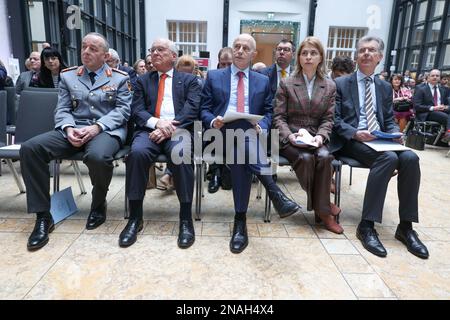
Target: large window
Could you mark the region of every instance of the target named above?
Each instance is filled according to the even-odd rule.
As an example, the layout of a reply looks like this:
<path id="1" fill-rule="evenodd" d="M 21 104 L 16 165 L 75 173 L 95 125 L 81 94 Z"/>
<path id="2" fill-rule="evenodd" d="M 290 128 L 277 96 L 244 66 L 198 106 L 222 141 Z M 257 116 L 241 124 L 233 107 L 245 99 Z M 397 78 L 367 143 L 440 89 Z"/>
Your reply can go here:
<path id="1" fill-rule="evenodd" d="M 133 24 L 139 16 L 135 6 L 140 2 L 137 0 L 36 0 L 32 1 L 27 1 L 30 20 L 30 29 L 32 49 L 37 51 L 44 42 L 48 42 L 59 49 L 65 61 L 69 65 L 77 65 L 81 64 L 80 54 L 81 40 L 83 36 L 90 32 L 97 32 L 103 34 L 109 42 L 111 47 L 117 50 L 123 61 L 128 61 L 131 65 L 137 58 L 137 40 L 136 29 Z M 67 26 L 67 21 L 68 15 L 60 13 L 66 13 L 67 9 L 70 5 L 74 5 L 80 9 L 81 19 L 80 24 L 70 29 Z"/>
<path id="2" fill-rule="evenodd" d="M 390 65 L 396 65 L 396 72 L 403 72 L 407 69 L 417 73 L 421 73 L 436 68 L 446 70 L 450 69 L 450 31 L 450 5 L 448 0 L 396 0 L 395 12 L 393 14 L 394 24 L 395 28 L 390 32 L 395 32 L 394 36 L 395 41 L 388 50 L 397 50 L 396 61 L 390 61 Z"/>
<path id="3" fill-rule="evenodd" d="M 326 60 L 327 66 L 330 70 L 333 58 L 337 56 L 348 56 L 355 60 L 356 60 L 356 46 L 359 39 L 367 34 L 367 28 L 352 28 L 330 27 L 329 31 L 328 42 L 327 55 Z"/>
<path id="4" fill-rule="evenodd" d="M 183 54 L 198 55 L 200 51 L 207 51 L 207 22 L 189 21 L 168 21 L 168 36 L 170 40 L 176 43 Z"/>

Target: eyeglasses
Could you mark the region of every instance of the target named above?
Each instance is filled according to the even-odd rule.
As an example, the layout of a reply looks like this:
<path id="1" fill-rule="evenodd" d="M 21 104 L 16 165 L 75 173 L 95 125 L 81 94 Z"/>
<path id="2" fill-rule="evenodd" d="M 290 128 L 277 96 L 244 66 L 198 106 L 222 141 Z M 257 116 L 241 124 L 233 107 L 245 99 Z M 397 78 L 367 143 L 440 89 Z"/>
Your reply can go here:
<path id="1" fill-rule="evenodd" d="M 311 55 L 311 57 L 316 57 L 320 55 L 320 53 L 319 52 L 314 50 L 310 51 L 304 50 L 305 51 L 301 51 L 300 55 L 303 57 L 308 57 L 306 56 Z"/>
<path id="2" fill-rule="evenodd" d="M 168 50 L 168 48 L 162 47 L 153 47 L 147 50 L 149 51 L 149 52 L 153 54 L 156 51 L 160 53 L 162 53 Z"/>
<path id="3" fill-rule="evenodd" d="M 370 54 L 376 53 L 379 51 L 375 48 L 372 47 L 368 48 L 361 48 L 358 50 L 358 54 L 365 54 L 367 50 Z"/>
<path id="4" fill-rule="evenodd" d="M 277 52 L 281 52 L 283 51 L 288 53 L 292 51 L 291 48 L 286 47 L 282 48 L 284 47 L 277 47 L 276 50 Z"/>

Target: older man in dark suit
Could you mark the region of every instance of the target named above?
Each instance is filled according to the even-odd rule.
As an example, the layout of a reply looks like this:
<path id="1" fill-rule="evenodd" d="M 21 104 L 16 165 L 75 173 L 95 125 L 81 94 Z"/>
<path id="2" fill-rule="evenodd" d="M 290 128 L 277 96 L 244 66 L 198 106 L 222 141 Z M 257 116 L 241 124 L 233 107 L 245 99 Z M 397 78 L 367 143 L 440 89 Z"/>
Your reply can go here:
<path id="1" fill-rule="evenodd" d="M 450 90 L 446 87 L 439 84 L 440 76 L 440 71 L 434 68 L 429 74 L 427 83 L 416 87 L 413 100 L 417 119 L 421 121 L 434 121 L 438 122 L 446 128 L 446 132 L 442 140 L 445 142 L 450 142 Z"/>
<path id="2" fill-rule="evenodd" d="M 131 151 L 126 160 L 126 191 L 130 206 L 130 218 L 119 238 L 119 246 L 126 247 L 132 245 L 137 239 L 137 233 L 143 228 L 143 201 L 149 176 L 149 168 L 160 154 L 165 154 L 169 160 L 168 166 L 173 175 L 175 187 L 180 204 L 180 218 L 178 244 L 179 248 L 188 248 L 195 242 L 195 233 L 192 218 L 192 206 L 194 175 L 192 162 L 174 165 L 171 156 L 172 150 L 180 143 L 184 143 L 183 151 L 190 147 L 190 142 L 183 140 L 176 141 L 171 139 L 178 132 L 177 128 L 191 129 L 194 121 L 198 118 L 200 99 L 200 86 L 195 76 L 187 73 L 177 72 L 174 68 L 178 50 L 172 41 L 165 39 L 158 39 L 152 45 L 150 51 L 152 55 L 152 63 L 156 70 L 139 77 L 134 93 L 132 107 L 132 118 L 136 124 L 136 131 L 133 139 Z"/>
<path id="3" fill-rule="evenodd" d="M 378 37 L 366 36 L 359 40 L 357 49 L 358 53 L 357 63 L 359 68 L 357 72 L 349 76 L 337 78 L 336 83 L 337 88 L 334 129 L 330 147 L 331 152 L 338 152 L 356 159 L 370 168 L 365 194 L 361 221 L 357 229 L 357 236 L 368 251 L 380 257 L 384 257 L 388 254 L 380 241 L 374 228 L 374 222 L 381 223 L 383 207 L 388 185 L 394 170 L 398 170 L 398 189 L 400 222 L 395 233 L 395 237 L 406 245 L 407 249 L 416 256 L 423 258 L 428 258 L 429 254 L 426 247 L 419 239 L 417 234 L 412 228 L 412 222 L 418 222 L 418 196 L 420 181 L 420 169 L 418 156 L 411 151 L 393 152 L 395 151 L 377 152 L 363 143 L 376 139 L 371 133 L 375 130 L 392 133 L 397 132 L 398 128 L 394 121 L 392 103 L 392 89 L 389 83 L 382 81 L 374 76 L 375 68 L 383 58 L 384 42 Z"/>
<path id="4" fill-rule="evenodd" d="M 221 130 L 224 137 L 226 129 L 235 130 L 241 129 L 246 130 L 253 128 L 260 133 L 264 130 L 270 130 L 273 112 L 272 105 L 272 96 L 269 85 L 269 79 L 265 76 L 253 71 L 249 70 L 250 63 L 256 54 L 256 42 L 249 34 L 242 34 L 233 41 L 233 64 L 228 68 L 210 71 L 202 92 L 201 117 L 204 124 L 207 128 L 213 128 Z M 231 170 L 234 205 L 236 214 L 230 248 L 231 252 L 236 253 L 242 252 L 248 244 L 248 238 L 246 224 L 246 215 L 250 194 L 252 174 L 256 174 L 265 187 L 274 206 L 281 217 L 286 217 L 296 212 L 300 208 L 297 204 L 286 197 L 273 180 L 271 175 L 261 173 L 265 162 L 262 158 L 259 163 L 250 163 L 247 158 L 244 164 L 238 162 L 234 159 L 233 163 L 228 164 Z M 244 120 L 239 120 L 225 124 L 223 116 L 227 110 L 250 114 L 263 115 L 264 117 L 255 126 Z M 234 154 L 241 152 L 245 153 L 245 157 L 257 150 L 258 142 L 250 139 L 244 142 L 245 147 L 240 148 L 231 141 L 227 141 L 227 147 L 233 148 Z"/>

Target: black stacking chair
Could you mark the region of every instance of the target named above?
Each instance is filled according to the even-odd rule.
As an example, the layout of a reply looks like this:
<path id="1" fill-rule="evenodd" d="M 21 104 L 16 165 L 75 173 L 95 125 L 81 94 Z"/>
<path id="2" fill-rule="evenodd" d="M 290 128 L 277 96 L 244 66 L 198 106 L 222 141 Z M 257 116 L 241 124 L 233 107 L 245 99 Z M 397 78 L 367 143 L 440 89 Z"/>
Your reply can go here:
<path id="1" fill-rule="evenodd" d="M 1 91 L 0 92 L 0 147 L 4 147 L 6 144 L 6 128 L 7 98 L 7 92 L 3 90 Z M 0 160 L 0 177 L 1 175 L 1 162 Z"/>
<path id="2" fill-rule="evenodd" d="M 58 95 L 57 92 L 40 92 L 22 91 L 17 114 L 15 136 L 15 144 L 18 145 L 40 134 L 50 131 L 54 129 L 54 111 L 56 107 L 58 99 Z M 19 151 L 20 147 L 14 148 L 7 146 L 0 149 L 0 159 L 5 159 L 9 167 L 13 174 L 16 183 L 21 193 L 25 193 L 25 189 L 21 180 L 13 164 L 12 160 L 20 160 L 20 156 Z"/>

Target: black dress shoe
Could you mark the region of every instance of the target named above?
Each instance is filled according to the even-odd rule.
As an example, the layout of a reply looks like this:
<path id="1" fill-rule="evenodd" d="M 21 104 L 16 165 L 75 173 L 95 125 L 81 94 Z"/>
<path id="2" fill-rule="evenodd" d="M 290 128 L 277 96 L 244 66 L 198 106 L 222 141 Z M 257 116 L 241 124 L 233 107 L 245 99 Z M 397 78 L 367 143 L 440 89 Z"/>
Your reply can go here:
<path id="1" fill-rule="evenodd" d="M 122 247 L 128 247 L 135 243 L 137 239 L 137 235 L 143 228 L 143 220 L 141 219 L 130 219 L 127 224 L 126 226 L 121 233 L 119 237 L 119 246 Z"/>
<path id="2" fill-rule="evenodd" d="M 398 226 L 395 234 L 395 238 L 403 243 L 407 248 L 407 250 L 416 256 L 423 259 L 428 259 L 429 253 L 426 247 L 420 240 L 416 231 L 412 230 L 413 229 L 404 231 Z"/>
<path id="3" fill-rule="evenodd" d="M 195 233 L 193 224 L 192 220 L 182 220 L 180 221 L 179 230 L 178 241 L 177 241 L 179 248 L 185 249 L 191 247 L 195 240 Z"/>
<path id="4" fill-rule="evenodd" d="M 269 195 L 275 209 L 281 218 L 284 218 L 289 216 L 293 214 L 298 211 L 300 207 L 298 204 L 286 197 L 284 193 L 280 191 L 276 191 L 278 192 L 269 192 Z"/>
<path id="5" fill-rule="evenodd" d="M 208 185 L 208 191 L 209 193 L 213 193 L 217 192 L 221 184 L 221 180 L 219 176 L 215 175 L 213 175 L 212 174 L 211 179 Z"/>
<path id="6" fill-rule="evenodd" d="M 233 234 L 230 243 L 230 249 L 232 253 L 241 253 L 248 245 L 248 238 L 246 221 L 236 220 L 234 221 Z"/>
<path id="7" fill-rule="evenodd" d="M 379 240 L 377 231 L 373 228 L 362 228 L 358 226 L 356 234 L 357 237 L 361 242 L 364 248 L 373 254 L 380 257 L 386 257 L 387 255 L 387 251 Z"/>
<path id="8" fill-rule="evenodd" d="M 28 240 L 27 249 L 31 251 L 36 250 L 41 248 L 47 244 L 49 240 L 49 235 L 54 229 L 54 222 L 52 216 L 44 218 L 37 218 L 36 221 L 35 226 Z"/>
<path id="9" fill-rule="evenodd" d="M 95 229 L 106 221 L 106 214 L 107 206 L 106 201 L 102 206 L 96 209 L 91 211 L 89 215 L 87 220 L 86 227 L 87 230 L 91 230 Z"/>

